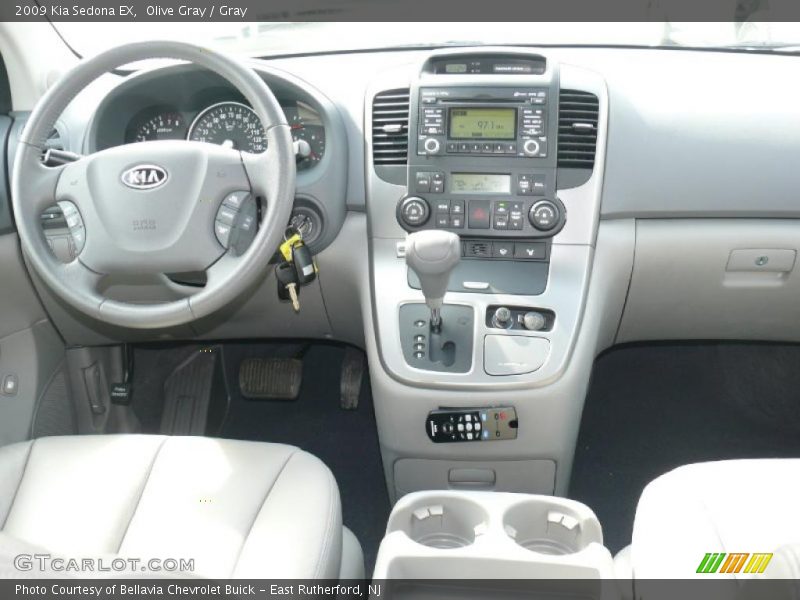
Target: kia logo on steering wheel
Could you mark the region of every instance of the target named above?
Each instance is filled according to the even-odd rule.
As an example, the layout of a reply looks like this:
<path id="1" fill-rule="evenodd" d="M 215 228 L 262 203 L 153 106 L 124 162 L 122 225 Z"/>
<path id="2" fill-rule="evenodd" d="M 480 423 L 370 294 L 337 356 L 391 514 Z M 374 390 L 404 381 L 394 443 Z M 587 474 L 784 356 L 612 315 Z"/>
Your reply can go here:
<path id="1" fill-rule="evenodd" d="M 134 189 L 143 190 L 152 189 L 162 185 L 168 180 L 168 172 L 162 167 L 152 164 L 139 164 L 123 172 L 121 176 L 121 181 L 127 186 Z"/>

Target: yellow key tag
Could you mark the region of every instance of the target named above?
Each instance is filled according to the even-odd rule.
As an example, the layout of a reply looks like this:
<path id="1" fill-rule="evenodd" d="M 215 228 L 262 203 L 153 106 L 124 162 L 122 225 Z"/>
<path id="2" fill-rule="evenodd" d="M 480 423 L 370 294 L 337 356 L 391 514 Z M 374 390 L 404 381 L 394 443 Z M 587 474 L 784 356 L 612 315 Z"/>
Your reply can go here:
<path id="1" fill-rule="evenodd" d="M 279 250 L 282 255 L 287 262 L 292 262 L 292 249 L 295 244 L 302 241 L 302 237 L 298 234 L 294 234 L 280 245 Z"/>

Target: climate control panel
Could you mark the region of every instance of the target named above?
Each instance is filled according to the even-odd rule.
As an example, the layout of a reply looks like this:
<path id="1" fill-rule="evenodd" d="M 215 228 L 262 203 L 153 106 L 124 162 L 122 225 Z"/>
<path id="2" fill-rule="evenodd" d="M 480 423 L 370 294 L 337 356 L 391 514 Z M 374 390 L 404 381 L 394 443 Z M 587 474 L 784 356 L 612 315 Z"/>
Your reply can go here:
<path id="1" fill-rule="evenodd" d="M 505 199 L 429 197 L 413 195 L 401 199 L 397 206 L 397 219 L 406 231 L 415 231 L 423 229 L 438 229 L 451 230 L 462 235 L 526 238 L 549 237 L 554 235 L 565 225 L 566 211 L 563 204 L 556 198 L 519 198 Z"/>

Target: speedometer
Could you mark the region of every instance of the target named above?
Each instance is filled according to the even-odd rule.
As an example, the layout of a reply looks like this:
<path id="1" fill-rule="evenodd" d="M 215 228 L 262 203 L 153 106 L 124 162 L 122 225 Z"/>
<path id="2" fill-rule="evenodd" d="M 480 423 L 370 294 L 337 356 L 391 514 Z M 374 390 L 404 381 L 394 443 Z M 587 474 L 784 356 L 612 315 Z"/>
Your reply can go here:
<path id="1" fill-rule="evenodd" d="M 221 145 L 225 147 L 256 153 L 265 152 L 267 145 L 265 131 L 256 113 L 249 107 L 243 104 L 235 102 L 223 102 L 209 107 L 199 113 L 189 129 L 188 140 L 206 142 Z"/>

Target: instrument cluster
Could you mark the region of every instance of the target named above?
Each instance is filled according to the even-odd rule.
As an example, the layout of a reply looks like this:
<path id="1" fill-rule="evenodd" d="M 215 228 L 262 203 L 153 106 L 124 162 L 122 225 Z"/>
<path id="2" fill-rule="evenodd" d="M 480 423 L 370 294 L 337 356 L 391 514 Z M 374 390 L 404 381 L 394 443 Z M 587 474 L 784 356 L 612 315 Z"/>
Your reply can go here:
<path id="1" fill-rule="evenodd" d="M 238 101 L 223 101 L 214 103 L 197 110 L 182 110 L 178 107 L 163 105 L 150 106 L 134 116 L 126 128 L 125 143 L 131 143 L 161 140 L 187 140 L 218 144 L 231 148 L 254 153 L 264 152 L 267 147 L 265 130 L 257 115 L 250 106 Z M 319 113 L 306 103 L 296 100 L 280 102 L 297 146 L 297 170 L 312 168 L 323 158 L 325 153 L 325 128 Z"/>

